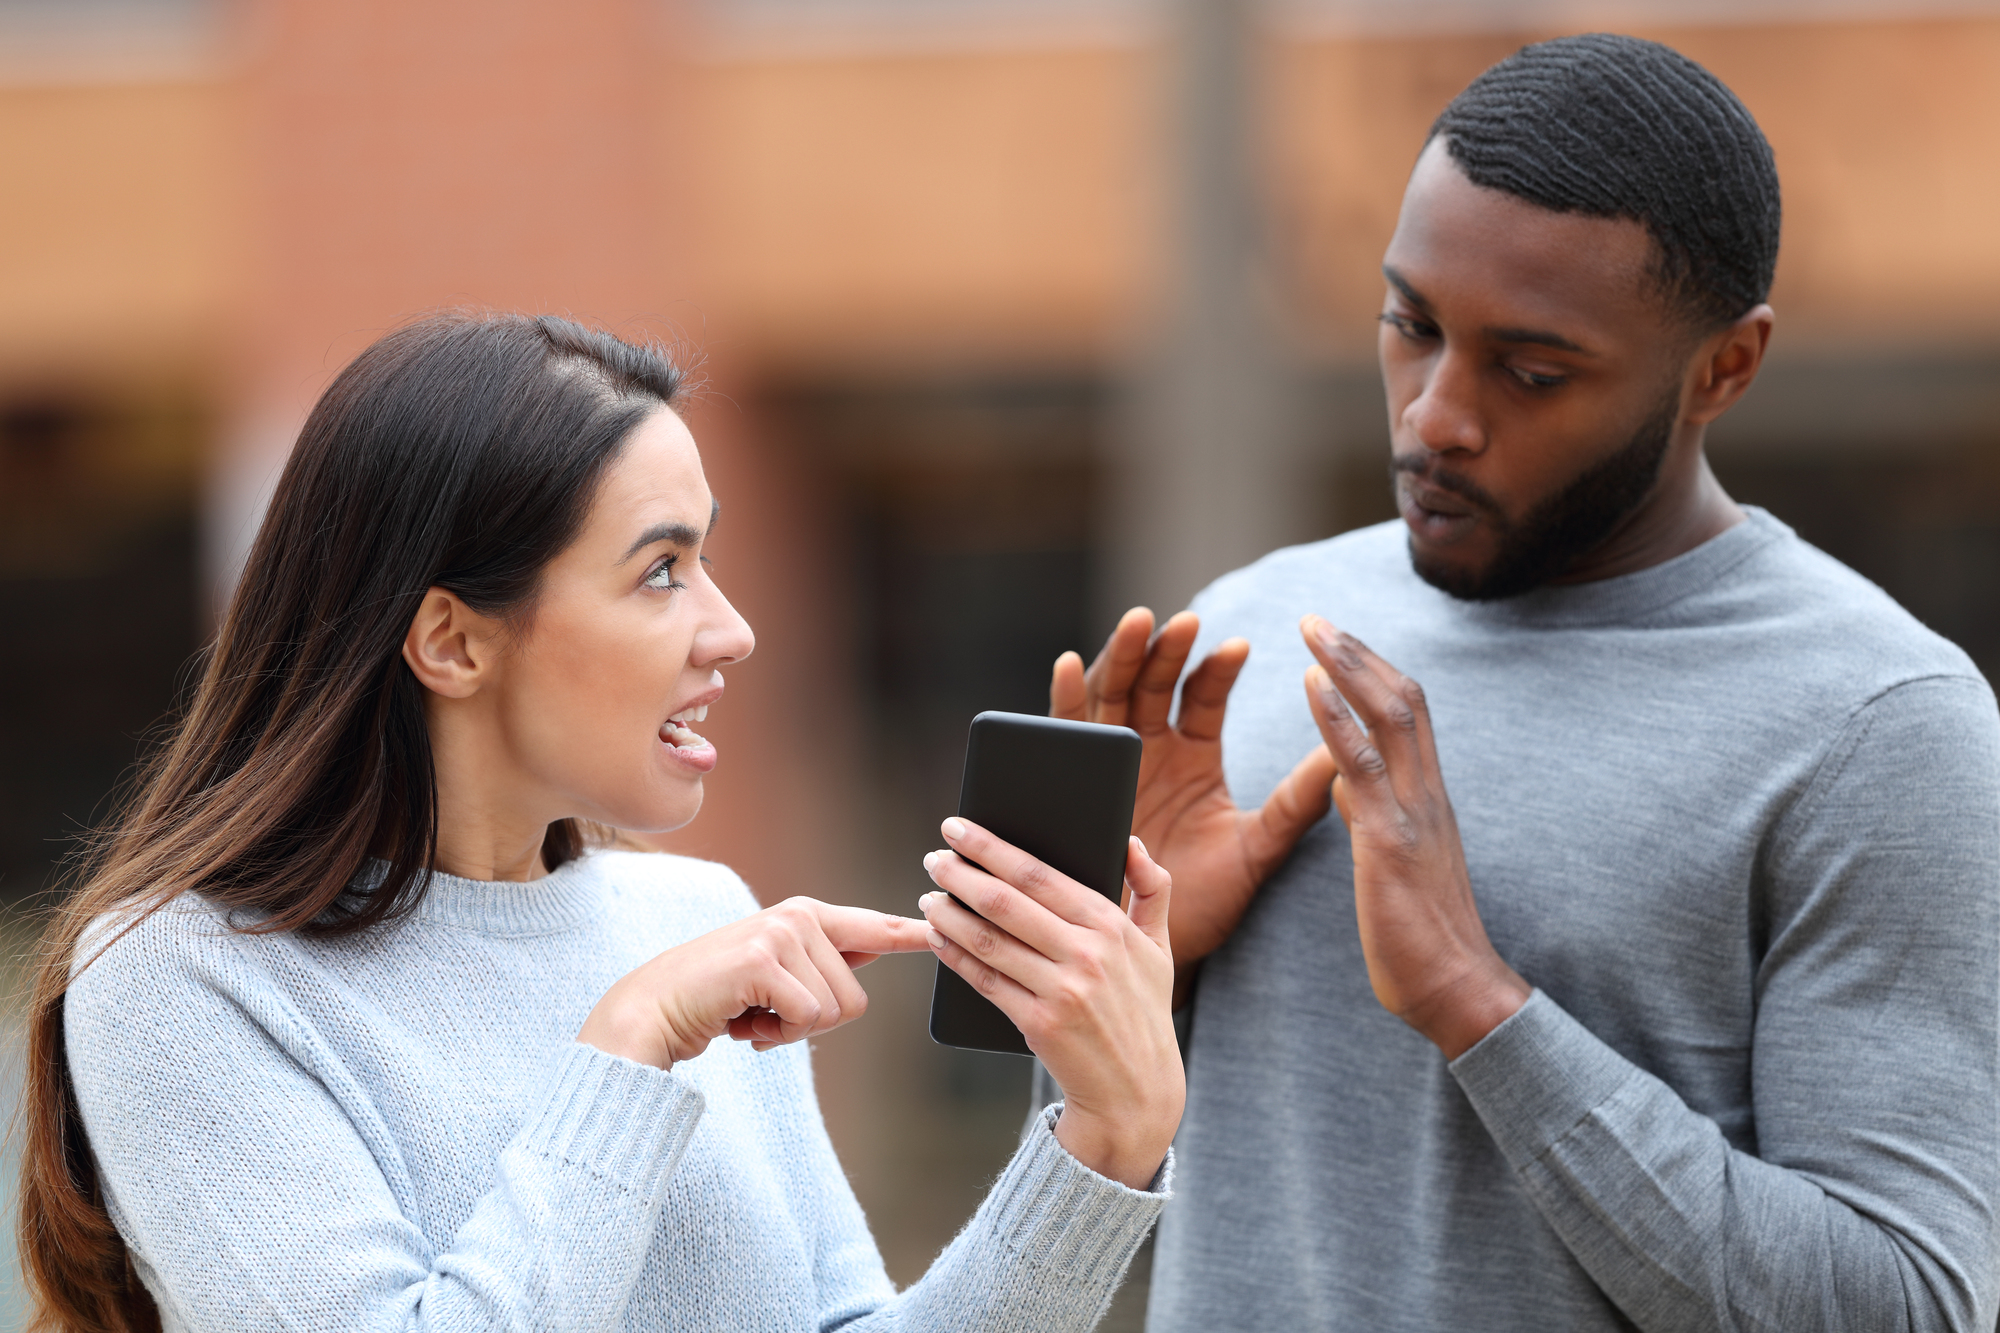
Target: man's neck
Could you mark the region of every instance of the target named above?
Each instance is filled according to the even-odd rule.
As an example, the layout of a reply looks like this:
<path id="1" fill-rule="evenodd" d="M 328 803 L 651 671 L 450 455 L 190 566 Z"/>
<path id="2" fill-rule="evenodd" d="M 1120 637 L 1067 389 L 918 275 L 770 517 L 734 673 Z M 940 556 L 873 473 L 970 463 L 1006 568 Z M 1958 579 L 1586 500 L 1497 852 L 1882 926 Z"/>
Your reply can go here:
<path id="1" fill-rule="evenodd" d="M 1606 540 L 1549 583 L 1567 585 L 1594 582 L 1639 572 L 1691 551 L 1745 520 L 1744 511 L 1728 496 L 1711 470 L 1698 439 L 1688 448 L 1671 453 L 1652 494 Z"/>

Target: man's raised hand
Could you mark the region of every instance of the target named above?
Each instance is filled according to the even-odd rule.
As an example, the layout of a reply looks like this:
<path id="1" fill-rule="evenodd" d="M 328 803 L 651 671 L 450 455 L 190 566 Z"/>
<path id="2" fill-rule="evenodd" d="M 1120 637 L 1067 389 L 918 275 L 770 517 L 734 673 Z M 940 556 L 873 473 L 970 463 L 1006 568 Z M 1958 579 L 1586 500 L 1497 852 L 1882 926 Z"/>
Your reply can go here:
<path id="1" fill-rule="evenodd" d="M 1332 793 L 1351 840 L 1358 925 L 1370 982 L 1379 1001 L 1455 1059 L 1525 1003 L 1531 988 L 1494 950 L 1478 912 L 1452 807 L 1443 782 L 1426 702 L 1420 687 L 1355 639 L 1318 616 L 1307 615 L 1300 628 L 1317 664 L 1305 673 L 1309 709 L 1339 770 Z"/>
<path id="2" fill-rule="evenodd" d="M 1065 653 L 1054 663 L 1050 716 L 1131 727 L 1144 743 L 1133 831 L 1174 879 L 1170 935 L 1174 959 L 1181 976 L 1229 937 L 1262 882 L 1277 868 L 1306 830 L 1328 812 L 1334 765 L 1324 745 L 1309 752 L 1257 810 L 1238 810 L 1228 790 L 1222 767 L 1221 732 L 1230 691 L 1250 652 L 1244 639 L 1228 639 L 1201 661 L 1182 686 L 1178 718 L 1172 712 L 1175 690 L 1199 629 L 1198 617 L 1185 611 L 1170 618 L 1155 637 L 1151 611 L 1139 607 L 1125 613 L 1087 672 L 1078 653 Z"/>

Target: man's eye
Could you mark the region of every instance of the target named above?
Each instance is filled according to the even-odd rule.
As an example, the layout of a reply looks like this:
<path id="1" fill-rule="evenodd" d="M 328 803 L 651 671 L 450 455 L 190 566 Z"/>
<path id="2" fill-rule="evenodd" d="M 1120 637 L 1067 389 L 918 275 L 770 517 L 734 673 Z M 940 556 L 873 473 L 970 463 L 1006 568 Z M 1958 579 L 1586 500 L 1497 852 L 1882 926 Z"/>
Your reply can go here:
<path id="1" fill-rule="evenodd" d="M 1435 337 L 1436 329 L 1429 325 L 1392 312 L 1384 312 L 1377 317 L 1379 321 L 1393 328 L 1406 339 L 1413 341 L 1420 341 Z"/>
<path id="2" fill-rule="evenodd" d="M 673 579 L 673 572 L 678 560 L 678 556 L 671 556 L 662 560 L 647 576 L 643 582 L 646 587 L 664 590 L 681 588 L 685 586 Z"/>
<path id="3" fill-rule="evenodd" d="M 1518 367 L 1508 367 L 1509 372 L 1523 384 L 1531 388 L 1544 389 L 1558 387 L 1568 381 L 1566 376 L 1538 373 Z"/>

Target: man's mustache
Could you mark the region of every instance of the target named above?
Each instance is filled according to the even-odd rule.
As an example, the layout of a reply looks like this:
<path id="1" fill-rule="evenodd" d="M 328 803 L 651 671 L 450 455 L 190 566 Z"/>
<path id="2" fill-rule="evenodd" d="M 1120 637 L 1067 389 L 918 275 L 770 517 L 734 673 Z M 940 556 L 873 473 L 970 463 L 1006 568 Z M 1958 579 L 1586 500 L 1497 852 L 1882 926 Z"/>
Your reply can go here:
<path id="1" fill-rule="evenodd" d="M 1496 518 L 1505 518 L 1503 508 L 1493 496 L 1468 478 L 1448 470 L 1438 463 L 1434 456 L 1418 455 L 1392 455 L 1390 466 L 1392 486 L 1399 475 L 1407 473 L 1428 485 L 1455 495 L 1486 514 Z"/>

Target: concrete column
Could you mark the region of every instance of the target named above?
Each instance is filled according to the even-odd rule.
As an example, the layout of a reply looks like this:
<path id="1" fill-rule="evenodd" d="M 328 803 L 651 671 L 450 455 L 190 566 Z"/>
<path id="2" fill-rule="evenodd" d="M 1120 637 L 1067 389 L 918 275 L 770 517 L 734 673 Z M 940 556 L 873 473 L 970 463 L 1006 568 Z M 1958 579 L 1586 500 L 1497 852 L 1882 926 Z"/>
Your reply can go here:
<path id="1" fill-rule="evenodd" d="M 1110 554 L 1098 603 L 1105 626 L 1128 604 L 1146 603 L 1162 616 L 1180 608 L 1209 580 L 1280 545 L 1311 537 L 1317 497 L 1308 494 L 1297 451 L 1297 379 L 1283 350 L 1267 259 L 1257 144 L 1253 0 L 1174 0 L 1166 134 L 1168 266 L 1159 332 L 1143 346 L 1111 440 L 1106 515 Z"/>

